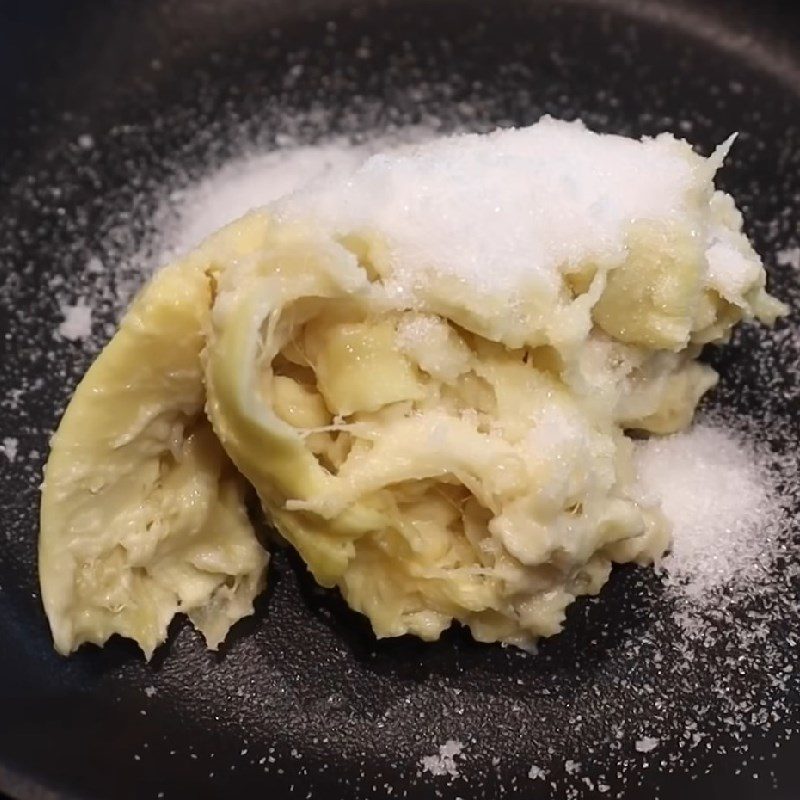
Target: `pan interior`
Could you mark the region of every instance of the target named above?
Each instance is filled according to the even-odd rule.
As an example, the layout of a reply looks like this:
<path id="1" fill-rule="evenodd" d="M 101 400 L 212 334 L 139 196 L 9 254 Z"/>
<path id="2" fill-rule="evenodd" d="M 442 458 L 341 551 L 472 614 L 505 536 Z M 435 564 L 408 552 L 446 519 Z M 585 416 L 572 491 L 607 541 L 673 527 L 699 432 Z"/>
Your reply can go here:
<path id="1" fill-rule="evenodd" d="M 772 4 L 572 2 L 430 3 L 227 3 L 83 2 L 41 3 L 6 20 L 4 57 L 25 86 L 0 81 L 8 135 L 0 146 L 0 364 L 0 501 L 5 515 L 0 548 L 0 636 L 8 655 L 0 660 L 0 787 L 26 797 L 38 786 L 80 797 L 199 797 L 270 790 L 276 796 L 477 797 L 546 792 L 568 797 L 601 795 L 631 798 L 779 797 L 800 780 L 792 755 L 797 749 L 797 551 L 790 528 L 799 503 L 796 469 L 800 339 L 791 319 L 774 331 L 743 328 L 726 349 L 708 354 L 723 379 L 700 413 L 756 440 L 781 491 L 781 507 L 764 536 L 780 537 L 784 550 L 758 588 L 708 604 L 691 625 L 652 570 L 619 569 L 599 598 L 576 603 L 565 631 L 532 654 L 476 644 L 459 629 L 432 645 L 406 639 L 379 642 L 335 594 L 318 589 L 292 554 L 278 552 L 255 616 L 238 625 L 220 656 L 207 652 L 189 627 L 180 623 L 149 665 L 129 642 L 113 641 L 105 650 L 86 648 L 67 661 L 55 655 L 40 605 L 35 563 L 39 481 L 51 434 L 76 382 L 110 334 L 125 304 L 163 251 L 186 188 L 235 156 L 340 135 L 362 138 L 414 125 L 441 132 L 530 124 L 543 115 L 583 120 L 593 129 L 639 136 L 669 130 L 708 151 L 736 130 L 740 137 L 718 182 L 744 209 L 748 233 L 768 265 L 773 293 L 797 307 L 800 296 L 800 64 L 796 58 L 798 13 Z M 73 342 L 58 333 L 65 306 L 90 305 L 93 335 Z"/>

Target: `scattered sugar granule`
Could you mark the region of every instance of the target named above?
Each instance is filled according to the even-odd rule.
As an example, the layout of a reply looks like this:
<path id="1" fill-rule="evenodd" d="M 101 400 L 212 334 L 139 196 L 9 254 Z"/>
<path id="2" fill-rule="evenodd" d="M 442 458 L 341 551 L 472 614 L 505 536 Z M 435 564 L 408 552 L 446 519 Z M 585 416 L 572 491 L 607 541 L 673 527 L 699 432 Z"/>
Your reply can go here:
<path id="1" fill-rule="evenodd" d="M 13 437 L 5 437 L 0 448 L 10 463 L 13 463 L 16 459 L 18 451 L 18 440 Z"/>
<path id="2" fill-rule="evenodd" d="M 776 254 L 776 261 L 778 265 L 785 266 L 791 266 L 797 269 L 800 269 L 800 247 L 793 247 L 778 251 Z"/>
<path id="3" fill-rule="evenodd" d="M 461 742 L 449 739 L 446 743 L 440 746 L 438 755 L 426 756 L 421 759 L 420 763 L 423 772 L 427 772 L 435 776 L 448 775 L 453 778 L 458 777 L 458 769 L 455 760 L 456 756 L 461 756 L 464 746 Z"/>
<path id="4" fill-rule="evenodd" d="M 82 134 L 78 136 L 77 142 L 79 146 L 83 149 L 90 149 L 94 146 L 94 141 L 93 137 L 89 134 Z"/>
<path id="5" fill-rule="evenodd" d="M 536 765 L 532 765 L 528 773 L 528 778 L 533 779 L 545 779 L 547 772 L 543 769 Z"/>
<path id="6" fill-rule="evenodd" d="M 64 321 L 59 326 L 58 331 L 61 336 L 70 340 L 76 340 L 87 338 L 91 335 L 92 315 L 92 308 L 80 299 L 76 305 L 66 304 L 61 304 L 61 312 L 64 317 Z"/>
<path id="7" fill-rule="evenodd" d="M 653 751 L 660 743 L 660 738 L 654 737 L 644 736 L 635 743 L 636 750 L 641 753 L 647 753 Z"/>
<path id="8" fill-rule="evenodd" d="M 770 490 L 761 473 L 757 456 L 752 447 L 731 432 L 700 424 L 687 432 L 663 438 L 653 437 L 637 445 L 635 463 L 641 500 L 658 503 L 674 529 L 671 550 L 661 563 L 669 581 L 680 586 L 685 594 L 700 599 L 711 589 L 723 586 L 755 565 L 765 546 L 763 527 L 771 506 Z"/>
<path id="9" fill-rule="evenodd" d="M 93 255 L 86 263 L 85 270 L 88 274 L 98 275 L 104 273 L 105 267 L 101 259 Z"/>
<path id="10" fill-rule="evenodd" d="M 157 689 L 153 686 L 147 686 L 144 690 L 145 695 L 149 698 L 151 698 L 156 695 L 157 691 Z"/>

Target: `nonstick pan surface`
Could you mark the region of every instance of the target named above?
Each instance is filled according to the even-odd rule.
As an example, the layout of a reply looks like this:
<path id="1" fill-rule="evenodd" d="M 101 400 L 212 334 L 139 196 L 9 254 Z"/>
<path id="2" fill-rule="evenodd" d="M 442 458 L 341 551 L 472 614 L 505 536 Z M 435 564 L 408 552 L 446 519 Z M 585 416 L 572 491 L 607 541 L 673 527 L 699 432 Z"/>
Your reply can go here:
<path id="1" fill-rule="evenodd" d="M 333 133 L 355 136 L 414 124 L 446 131 L 531 123 L 544 114 L 585 120 L 594 129 L 637 135 L 673 131 L 708 151 L 735 130 L 741 133 L 720 181 L 745 211 L 747 229 L 766 261 L 774 293 L 798 307 L 800 280 L 800 8 L 793 4 L 606 0 L 602 2 L 332 2 L 34 0 L 3 3 L 0 17 L 0 441 L 13 440 L 0 459 L 0 789 L 18 798 L 391 797 L 494 798 L 771 799 L 800 797 L 797 556 L 790 537 L 771 589 L 713 619 L 707 635 L 687 639 L 658 578 L 649 570 L 619 569 L 599 598 L 575 603 L 564 634 L 542 643 L 538 655 L 476 644 L 456 629 L 432 645 L 406 639 L 375 642 L 365 621 L 347 609 L 336 594 L 319 590 L 290 552 L 275 554 L 268 589 L 253 617 L 237 625 L 220 654 L 207 653 L 189 626 L 178 622 L 150 665 L 130 642 L 116 641 L 63 658 L 54 653 L 39 598 L 35 559 L 40 474 L 51 433 L 77 381 L 111 332 L 131 291 L 141 282 L 179 190 L 234 154 L 271 149 L 288 138 L 309 142 Z M 720 415 L 757 439 L 784 466 L 783 503 L 796 515 L 797 484 L 786 465 L 797 452 L 800 337 L 791 317 L 772 332 L 746 327 L 725 350 L 709 356 L 723 377 L 701 415 Z M 63 302 L 88 297 L 92 303 L 92 338 L 74 342 L 57 335 Z M 451 774 L 433 775 L 422 760 L 452 741 L 460 745 Z"/>

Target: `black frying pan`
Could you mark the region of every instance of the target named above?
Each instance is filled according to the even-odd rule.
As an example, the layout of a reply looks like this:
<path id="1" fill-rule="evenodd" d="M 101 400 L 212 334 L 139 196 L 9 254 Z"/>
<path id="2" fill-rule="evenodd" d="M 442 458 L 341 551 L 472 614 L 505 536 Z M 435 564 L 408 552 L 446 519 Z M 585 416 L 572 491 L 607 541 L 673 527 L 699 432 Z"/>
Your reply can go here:
<path id="1" fill-rule="evenodd" d="M 291 553 L 276 555 L 267 594 L 218 655 L 207 653 L 188 626 L 176 623 L 168 644 L 146 665 L 132 644 L 120 641 L 64 659 L 54 653 L 39 601 L 35 557 L 40 472 L 51 432 L 74 386 L 109 330 L 142 262 L 134 262 L 165 184 L 183 184 L 244 146 L 270 147 L 287 126 L 302 138 L 417 122 L 445 129 L 531 123 L 543 113 L 584 120 L 596 129 L 640 135 L 672 130 L 708 150 L 736 129 L 743 132 L 720 182 L 746 210 L 748 231 L 766 257 L 775 293 L 798 305 L 798 272 L 774 255 L 800 243 L 800 8 L 796 4 L 614 0 L 562 2 L 345 2 L 6 0 L 0 12 L 0 436 L 18 440 L 16 461 L 0 456 L 0 789 L 18 798 L 382 797 L 608 797 L 686 799 L 800 798 L 800 717 L 795 649 L 800 627 L 787 602 L 769 613 L 765 643 L 739 652 L 734 630 L 753 623 L 753 607 L 719 626 L 709 645 L 681 653 L 668 599 L 649 570 L 620 569 L 598 599 L 576 603 L 564 634 L 543 643 L 538 656 L 476 644 L 458 630 L 432 645 L 409 640 L 378 642 L 334 594 L 318 590 Z M 780 454 L 798 449 L 798 336 L 786 321 L 773 334 L 748 328 L 714 362 L 723 374 L 721 387 L 704 408 L 727 408 Z M 73 343 L 55 338 L 60 298 L 100 293 L 100 282 L 111 292 L 95 306 L 93 341 Z M 421 771 L 421 760 L 451 739 L 465 745 L 454 777 Z M 86 276 L 84 266 L 93 253 L 110 260 L 111 277 Z M 643 736 L 658 739 L 656 748 L 642 753 Z"/>

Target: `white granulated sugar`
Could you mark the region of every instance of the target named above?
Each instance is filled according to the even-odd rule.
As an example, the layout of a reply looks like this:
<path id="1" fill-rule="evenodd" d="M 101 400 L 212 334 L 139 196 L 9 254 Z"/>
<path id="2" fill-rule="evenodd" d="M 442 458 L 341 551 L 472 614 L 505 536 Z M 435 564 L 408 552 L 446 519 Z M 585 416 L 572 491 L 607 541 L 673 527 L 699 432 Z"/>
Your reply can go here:
<path id="1" fill-rule="evenodd" d="M 440 776 L 447 775 L 453 778 L 458 777 L 458 770 L 455 759 L 462 754 L 464 746 L 461 742 L 449 739 L 446 743 L 440 746 L 438 755 L 426 756 L 419 761 L 423 772 L 427 772 L 435 776 Z"/>
<path id="2" fill-rule="evenodd" d="M 430 345 L 432 338 L 447 332 L 438 318 L 420 314 L 415 314 L 401 319 L 397 329 L 397 345 L 402 349 L 414 349 L 420 346 Z"/>
<path id="3" fill-rule="evenodd" d="M 680 585 L 684 593 L 701 599 L 709 589 L 724 586 L 749 569 L 768 545 L 764 532 L 765 522 L 771 506 L 770 489 L 760 470 L 753 448 L 724 429 L 698 425 L 688 432 L 664 438 L 652 438 L 638 445 L 635 460 L 643 500 L 658 502 L 673 527 L 672 549 L 662 563 L 670 581 Z"/>
<path id="4" fill-rule="evenodd" d="M 9 462 L 13 463 L 16 459 L 18 451 L 18 440 L 13 437 L 5 437 L 0 445 L 0 448 Z"/>
<path id="5" fill-rule="evenodd" d="M 179 200 L 179 223 L 167 238 L 169 247 L 178 253 L 191 249 L 207 236 L 251 210 L 268 204 L 316 180 L 333 180 L 354 170 L 374 153 L 429 139 L 430 133 L 421 128 L 411 127 L 400 134 L 372 138 L 362 144 L 353 144 L 348 138 L 336 138 L 314 146 L 289 147 L 270 152 L 245 156 L 230 162 L 188 190 L 174 195 L 173 200 Z"/>
<path id="6" fill-rule="evenodd" d="M 776 263 L 782 266 L 791 266 L 796 269 L 800 269 L 800 247 L 794 247 L 781 250 L 776 253 Z"/>
<path id="7" fill-rule="evenodd" d="M 636 742 L 635 745 L 636 750 L 641 753 L 648 753 L 657 748 L 660 743 L 660 739 L 657 737 L 644 736 Z"/>
<path id="8" fill-rule="evenodd" d="M 61 312 L 64 318 L 63 322 L 59 326 L 58 331 L 61 336 L 70 340 L 75 340 L 87 338 L 91 335 L 92 315 L 92 308 L 81 300 L 76 304 L 61 304 Z"/>
<path id="9" fill-rule="evenodd" d="M 413 288 L 428 270 L 454 277 L 486 292 L 511 292 L 524 286 L 554 285 L 558 269 L 590 259 L 617 262 L 624 256 L 626 234 L 632 221 L 643 219 L 685 219 L 698 228 L 686 193 L 704 184 L 721 157 L 706 161 L 692 154 L 690 148 L 667 136 L 642 141 L 590 132 L 581 124 L 546 119 L 528 128 L 496 131 L 487 135 L 464 135 L 441 139 L 396 153 L 375 155 L 347 175 L 316 180 L 273 206 L 279 219 L 304 219 L 335 233 L 374 230 L 389 243 L 394 283 L 400 288 Z"/>
<path id="10" fill-rule="evenodd" d="M 532 765 L 529 770 L 528 774 L 528 778 L 533 779 L 543 779 L 547 776 L 547 771 L 536 765 Z"/>
<path id="11" fill-rule="evenodd" d="M 244 158 L 230 163 L 188 191 L 182 201 L 182 221 L 175 234 L 174 247 L 180 252 L 193 248 L 208 235 L 254 208 L 264 205 L 294 190 L 313 179 L 354 169 L 368 154 L 344 140 L 317 146 L 300 147 L 288 150 L 280 150 Z"/>
<path id="12" fill-rule="evenodd" d="M 729 241 L 714 240 L 706 250 L 707 268 L 707 280 L 710 286 L 714 287 L 724 297 L 734 298 L 742 295 L 757 280 L 761 266 L 758 261 L 746 256 L 737 250 Z"/>

